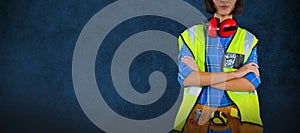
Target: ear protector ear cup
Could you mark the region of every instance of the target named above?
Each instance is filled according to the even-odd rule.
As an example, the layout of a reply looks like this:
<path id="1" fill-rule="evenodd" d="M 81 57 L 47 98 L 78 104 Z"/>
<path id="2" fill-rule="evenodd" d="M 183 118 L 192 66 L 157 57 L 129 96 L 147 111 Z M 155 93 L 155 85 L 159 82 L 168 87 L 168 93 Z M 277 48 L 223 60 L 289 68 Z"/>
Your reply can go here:
<path id="1" fill-rule="evenodd" d="M 228 37 L 234 34 L 237 30 L 238 26 L 237 22 L 233 19 L 228 19 L 224 20 L 221 24 L 219 18 L 213 17 L 215 18 L 212 18 L 209 22 L 208 27 L 208 31 L 207 31 L 209 35 L 209 36 L 214 37 L 216 37 L 218 35 L 221 37 Z"/>
<path id="2" fill-rule="evenodd" d="M 215 17 L 213 18 L 209 21 L 208 28 L 207 33 L 208 31 L 209 36 L 214 37 L 218 36 L 217 35 L 218 28 L 217 30 L 220 21 L 219 20 L 219 19 Z"/>
<path id="3" fill-rule="evenodd" d="M 223 37 L 228 37 L 232 35 L 236 32 L 238 27 L 237 22 L 233 19 L 227 19 L 223 21 L 220 25 L 219 35 Z"/>

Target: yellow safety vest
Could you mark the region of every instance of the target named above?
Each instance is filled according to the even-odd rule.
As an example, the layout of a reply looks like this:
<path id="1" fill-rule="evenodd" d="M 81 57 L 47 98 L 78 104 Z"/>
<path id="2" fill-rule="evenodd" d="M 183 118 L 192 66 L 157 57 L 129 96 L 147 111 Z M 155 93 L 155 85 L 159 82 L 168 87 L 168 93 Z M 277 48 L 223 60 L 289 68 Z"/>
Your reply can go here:
<path id="1" fill-rule="evenodd" d="M 247 122 L 263 126 L 260 116 L 260 113 L 258 97 L 256 91 L 252 92 L 238 92 L 226 91 L 229 97 L 237 106 L 240 114 L 240 118 L 241 122 Z M 194 56 L 200 70 L 202 71 L 206 71 L 205 68 L 206 65 L 205 62 L 206 57 L 205 52 L 205 27 L 202 25 L 196 25 L 188 29 L 183 32 L 179 38 L 178 36 L 179 52 L 181 49 L 183 44 L 186 43 L 186 46 L 190 49 Z M 244 55 L 244 59 L 243 63 L 246 63 L 253 49 L 256 45 L 258 41 L 256 37 L 252 34 L 244 29 L 238 28 L 227 49 L 226 53 L 231 53 L 240 54 Z M 192 109 L 196 103 L 198 97 L 202 90 L 201 85 L 196 87 L 190 87 L 184 88 L 184 97 L 180 107 L 177 114 L 174 125 L 174 130 L 181 131 Z M 230 72 L 235 71 L 238 69 L 230 68 L 223 68 L 223 72 Z"/>

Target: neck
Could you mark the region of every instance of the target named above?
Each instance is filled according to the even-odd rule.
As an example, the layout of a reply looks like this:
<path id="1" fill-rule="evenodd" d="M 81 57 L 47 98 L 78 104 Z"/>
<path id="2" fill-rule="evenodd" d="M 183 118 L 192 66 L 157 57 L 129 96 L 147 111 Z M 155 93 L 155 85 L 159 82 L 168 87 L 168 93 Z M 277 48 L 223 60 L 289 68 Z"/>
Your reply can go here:
<path id="1" fill-rule="evenodd" d="M 228 15 L 220 15 L 215 13 L 214 16 L 215 17 L 219 18 L 221 23 L 223 21 L 230 18 L 231 20 L 233 17 L 233 15 L 232 14 Z"/>

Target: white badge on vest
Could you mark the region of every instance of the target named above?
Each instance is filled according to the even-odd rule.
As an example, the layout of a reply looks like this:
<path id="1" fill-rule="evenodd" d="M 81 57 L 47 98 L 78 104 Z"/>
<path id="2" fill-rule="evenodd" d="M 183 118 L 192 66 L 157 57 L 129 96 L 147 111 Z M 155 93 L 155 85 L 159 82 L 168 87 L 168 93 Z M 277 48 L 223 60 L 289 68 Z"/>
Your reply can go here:
<path id="1" fill-rule="evenodd" d="M 245 55 L 242 54 L 230 53 L 227 52 L 223 57 L 223 67 L 226 68 L 231 68 L 238 69 L 242 67 L 243 65 L 244 60 L 245 56 Z"/>

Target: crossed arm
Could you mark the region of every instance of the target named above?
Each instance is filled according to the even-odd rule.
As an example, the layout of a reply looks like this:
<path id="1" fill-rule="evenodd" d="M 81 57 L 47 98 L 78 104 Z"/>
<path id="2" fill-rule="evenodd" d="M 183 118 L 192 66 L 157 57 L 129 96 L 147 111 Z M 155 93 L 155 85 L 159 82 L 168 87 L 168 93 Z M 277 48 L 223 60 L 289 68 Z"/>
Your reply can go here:
<path id="1" fill-rule="evenodd" d="M 194 71 L 188 75 L 182 82 L 184 86 L 209 86 L 222 90 L 234 91 L 247 92 L 251 92 L 255 90 L 255 86 L 248 80 L 243 77 L 247 74 L 251 72 L 255 73 L 256 76 L 259 77 L 259 74 L 258 65 L 252 62 L 248 64 L 245 65 L 236 71 L 232 72 L 204 72 L 200 71 L 195 61 L 192 57 L 188 56 L 184 56 L 186 57 L 181 58 L 181 61 L 191 68 Z"/>

